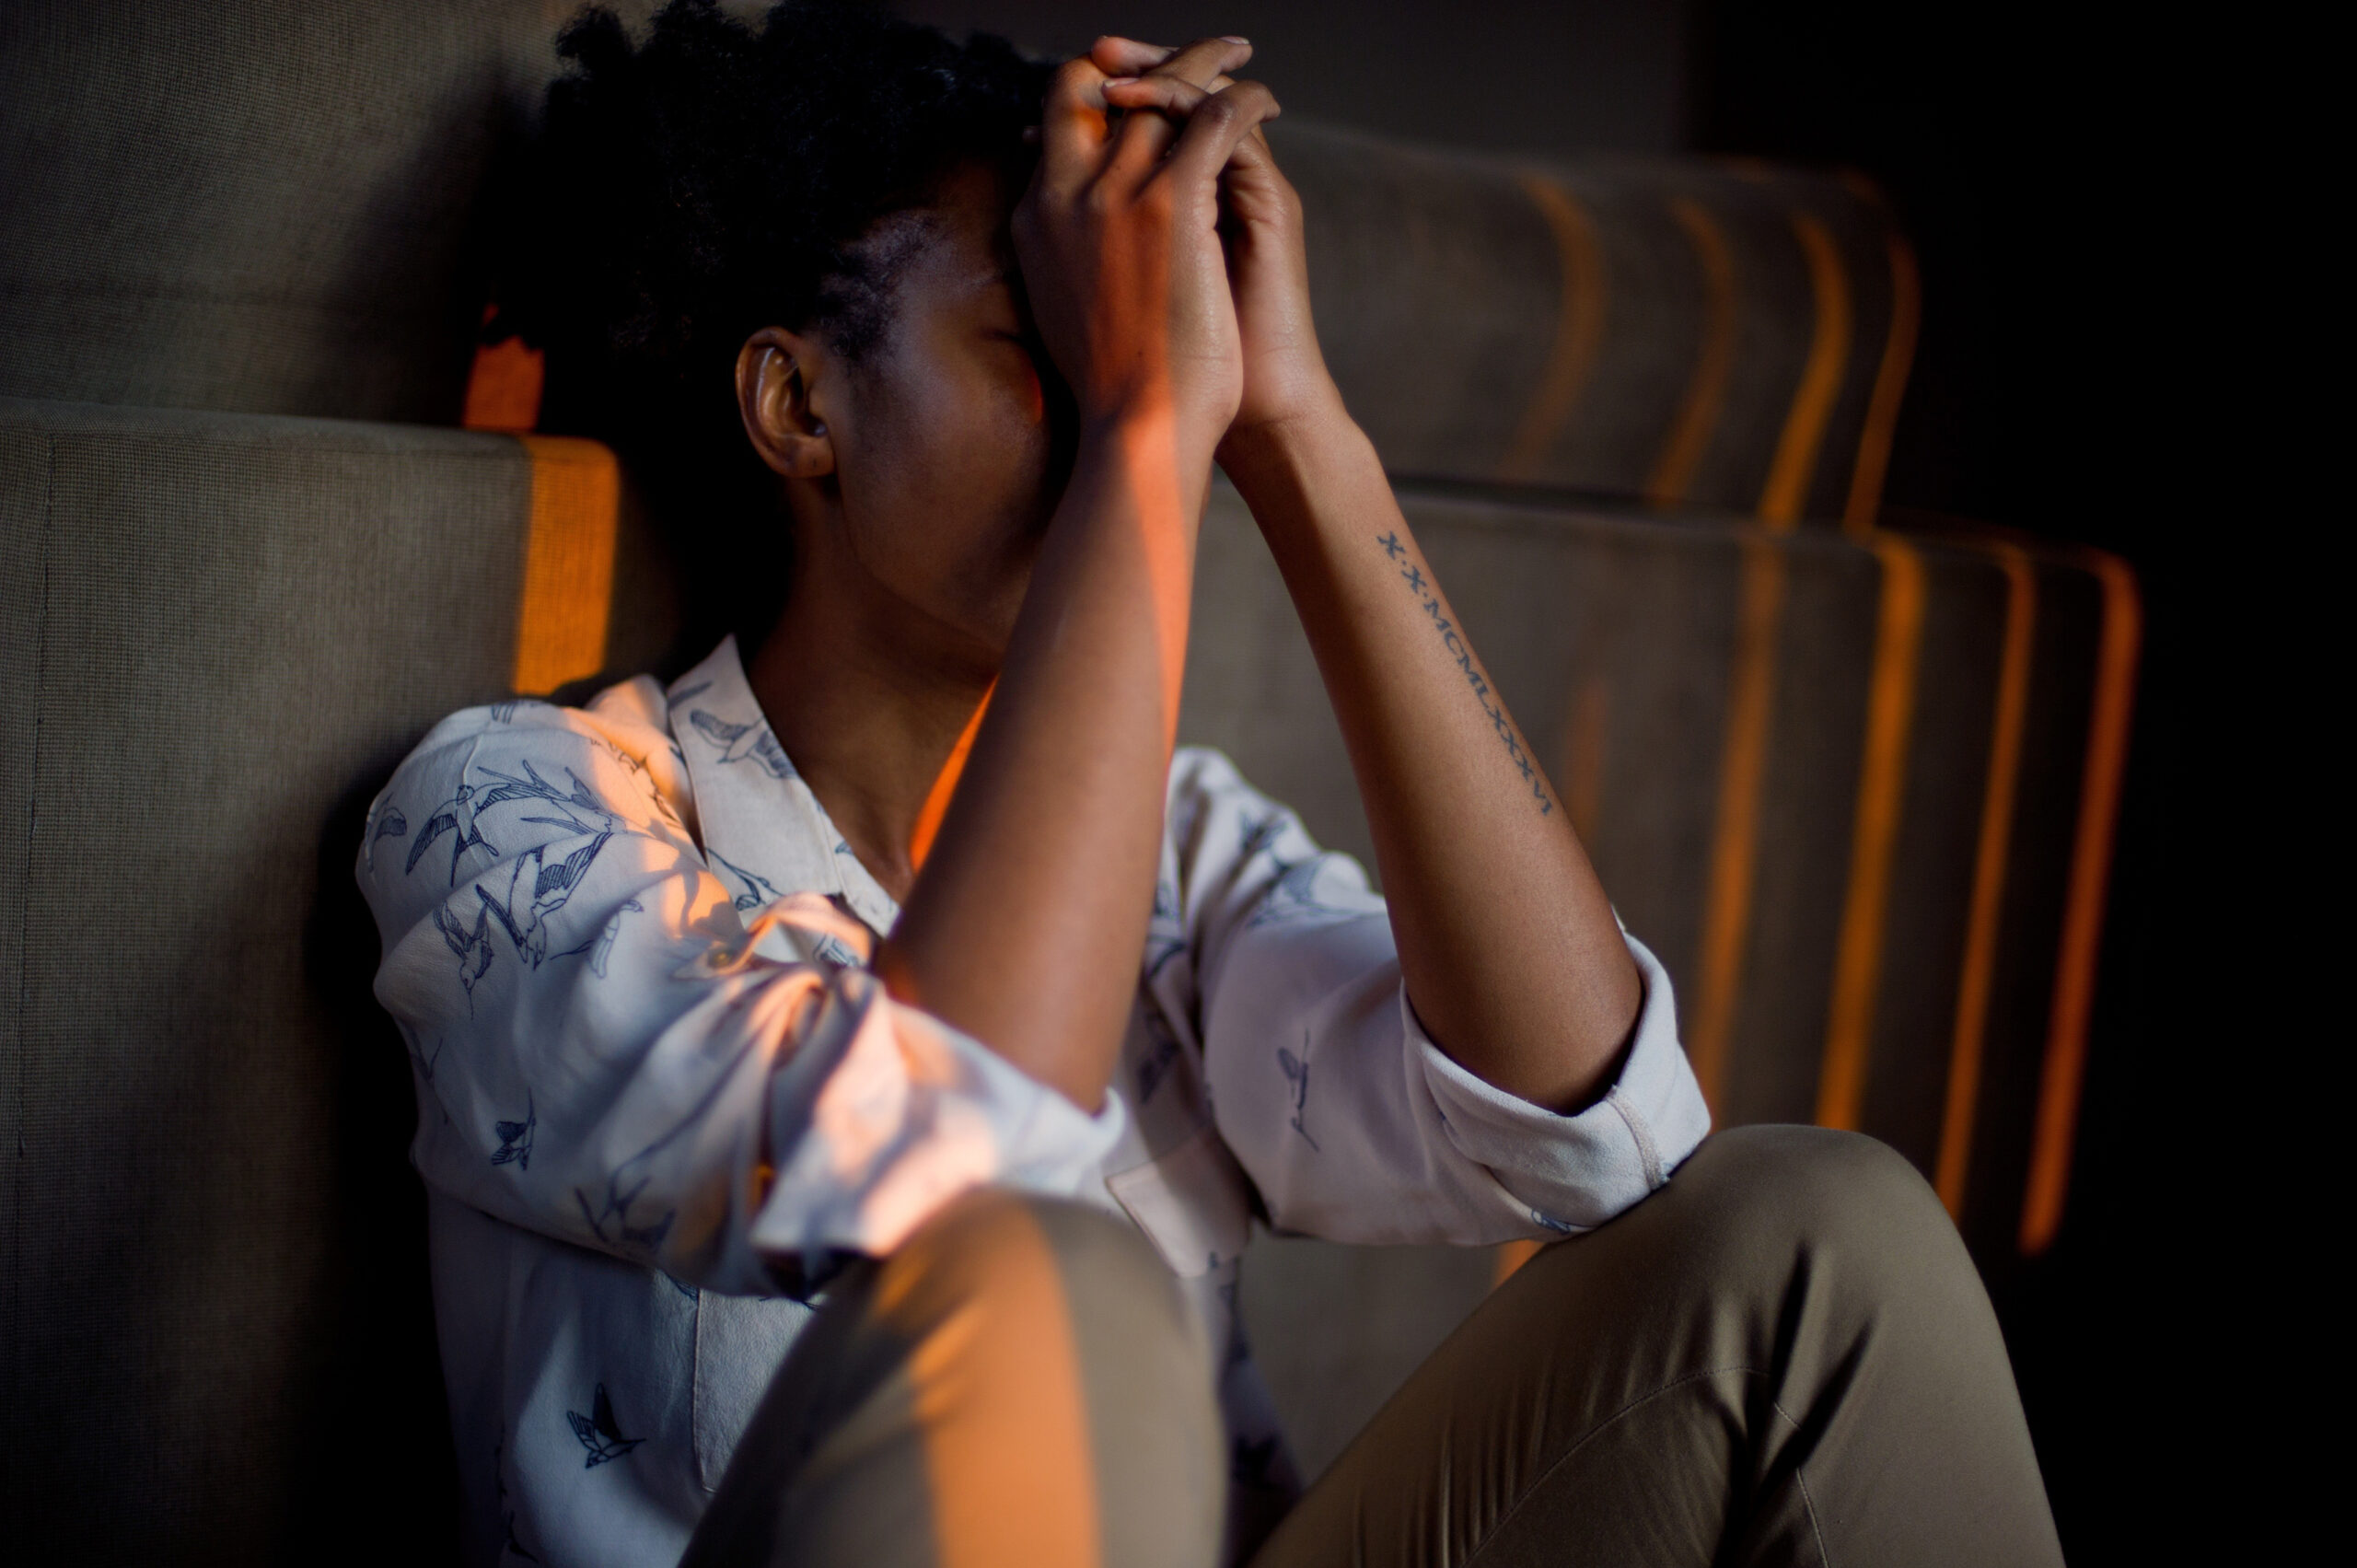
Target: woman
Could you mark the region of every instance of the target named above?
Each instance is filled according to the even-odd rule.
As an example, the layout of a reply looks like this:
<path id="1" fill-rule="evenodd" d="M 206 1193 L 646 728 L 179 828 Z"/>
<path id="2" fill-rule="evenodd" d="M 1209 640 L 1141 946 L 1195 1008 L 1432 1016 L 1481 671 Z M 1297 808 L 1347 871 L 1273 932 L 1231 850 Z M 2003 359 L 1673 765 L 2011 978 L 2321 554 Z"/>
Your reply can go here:
<path id="1" fill-rule="evenodd" d="M 569 1562 L 1107 1563 L 2055 1560 L 2053 1534 L 1996 1330 L 1952 1228 L 1911 1171 L 1867 1141 L 1794 1129 L 1706 1134 L 1664 973 L 1615 915 L 1324 369 L 1311 325 L 1298 206 L 1259 131 L 1277 111 L 1237 39 L 1166 50 L 1111 38 L 1050 75 L 987 39 L 963 46 L 862 10 L 788 4 L 749 30 L 702 0 L 674 0 L 639 48 L 594 11 L 565 35 L 575 73 L 552 90 L 536 253 L 519 288 L 575 425 L 606 436 L 689 520 L 690 586 L 733 635 L 668 687 L 640 676 L 573 710 L 522 703 L 454 714 L 403 765 L 373 809 L 359 870 L 387 944 L 377 990 L 413 1049 L 441 1341 L 477 1556 Z M 1302 1498 L 1233 1318 L 1238 1257 L 1255 1211 L 1281 1228 L 1364 1242 L 1584 1238 L 1540 1254 L 1461 1330 Z M 1195 532 L 1215 456 L 1248 504 L 1283 572 L 1348 741 L 1388 900 L 1212 753 L 1173 749 Z"/>

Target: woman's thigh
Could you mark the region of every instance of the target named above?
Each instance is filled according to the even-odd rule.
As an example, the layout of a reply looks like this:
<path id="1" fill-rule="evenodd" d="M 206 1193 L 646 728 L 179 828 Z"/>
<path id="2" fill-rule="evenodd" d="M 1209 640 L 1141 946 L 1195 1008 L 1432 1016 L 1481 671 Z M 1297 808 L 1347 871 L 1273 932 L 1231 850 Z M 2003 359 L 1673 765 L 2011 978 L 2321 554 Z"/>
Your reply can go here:
<path id="1" fill-rule="evenodd" d="M 1551 1562 L 2060 1562 L 2060 1553 L 2003 1348 L 1980 1283 L 1947 1217 L 1912 1168 L 1871 1139 L 1804 1128 L 1749 1128 L 1712 1137 L 1661 1191 L 1596 1232 L 1545 1249 L 1498 1289 L 1410 1380 L 1308 1493 L 1257 1557 L 1253 1568 L 1421 1568 Z"/>
<path id="2" fill-rule="evenodd" d="M 1217 1555 L 1222 1453 L 1206 1345 L 1166 1266 L 1132 1225 L 1077 1204 L 986 1191 L 952 1202 L 888 1259 L 857 1262 L 833 1284 L 752 1419 L 691 1541 L 682 1568 L 801 1568 L 842 1563 L 866 1568 L 945 1568 L 1008 1562 L 1039 1568 L 1202 1568 Z"/>

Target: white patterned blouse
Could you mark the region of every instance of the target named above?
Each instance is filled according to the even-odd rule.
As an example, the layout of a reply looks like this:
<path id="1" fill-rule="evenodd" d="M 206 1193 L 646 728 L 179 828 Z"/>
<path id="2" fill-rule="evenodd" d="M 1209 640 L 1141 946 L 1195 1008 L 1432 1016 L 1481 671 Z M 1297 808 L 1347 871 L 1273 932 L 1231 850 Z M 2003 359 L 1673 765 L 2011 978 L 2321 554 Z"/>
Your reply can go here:
<path id="1" fill-rule="evenodd" d="M 641 676 L 574 710 L 522 701 L 457 713 L 430 732 L 372 806 L 356 870 L 384 941 L 377 993 L 408 1041 L 421 1115 L 412 1156 L 428 1188 L 437 1329 L 465 1494 L 469 1560 L 592 1565 L 676 1562 L 762 1391 L 813 1309 L 791 1292 L 844 1253 L 886 1252 L 947 1198 L 982 1182 L 1074 1197 L 1131 1217 L 1186 1284 L 1224 1358 L 1222 1390 L 1241 1491 L 1293 1484 L 1271 1411 L 1233 1321 L 1237 1271 L 1255 1210 L 1279 1229 L 1355 1242 L 1484 1244 L 1593 1228 L 1644 1197 L 1701 1141 L 1709 1118 L 1678 1042 L 1667 976 L 1633 940 L 1647 1001 L 1617 1083 L 1597 1105 L 1565 1117 L 1515 1099 L 1473 1076 L 1428 1040 L 1405 996 L 1385 907 L 1351 858 L 1320 852 L 1291 813 L 1251 790 L 1218 752 L 1182 748 L 1170 769 L 1162 866 L 1136 1005 L 1107 1107 L 1093 1119 L 941 1021 L 891 1001 L 863 965 L 898 908 L 848 849 L 775 740 L 729 641 L 668 690 Z"/>

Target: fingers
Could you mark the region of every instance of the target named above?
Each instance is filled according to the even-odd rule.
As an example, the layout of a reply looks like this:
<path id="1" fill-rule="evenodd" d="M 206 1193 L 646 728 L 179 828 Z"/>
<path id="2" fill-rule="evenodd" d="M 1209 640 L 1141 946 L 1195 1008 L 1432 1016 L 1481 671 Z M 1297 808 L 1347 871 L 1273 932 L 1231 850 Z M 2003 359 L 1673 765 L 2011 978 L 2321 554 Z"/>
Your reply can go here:
<path id="1" fill-rule="evenodd" d="M 1107 83 L 1103 93 L 1109 106 L 1133 113 L 1153 112 L 1180 125 L 1190 122 L 1202 106 L 1237 84 L 1224 75 L 1214 79 L 1215 87 L 1209 92 L 1176 77 L 1157 75 Z M 1271 98 L 1264 112 L 1255 119 L 1245 134 L 1233 145 L 1225 173 L 1249 175 L 1260 172 L 1264 165 L 1274 169 L 1260 128 L 1282 111 Z M 1249 85 L 1262 95 L 1268 90 L 1257 83 Z"/>
<path id="2" fill-rule="evenodd" d="M 1155 111 L 1167 116 L 1175 127 L 1185 122 L 1213 91 L 1175 76 L 1158 75 L 1110 79 L 1102 89 L 1107 104 L 1129 111 Z"/>
<path id="3" fill-rule="evenodd" d="M 1107 75 L 1086 55 L 1068 61 L 1054 73 L 1042 103 L 1040 132 L 1041 158 L 1038 179 L 1046 189 L 1070 191 L 1085 183 L 1098 172 L 1109 134 L 1104 88 Z"/>
<path id="4" fill-rule="evenodd" d="M 1281 108 L 1267 86 L 1248 79 L 1205 97 L 1191 110 L 1176 145 L 1164 166 L 1173 181 L 1214 181 L 1248 136 L 1281 113 Z"/>
<path id="5" fill-rule="evenodd" d="M 1112 36 L 1098 38 L 1089 56 L 1108 76 L 1140 75 L 1179 61 L 1181 56 L 1217 45 L 1227 45 L 1233 52 L 1220 70 L 1232 71 L 1250 59 L 1252 51 L 1248 41 L 1235 36 L 1199 40 L 1183 50 Z M 1199 85 L 1208 85 L 1208 76 L 1190 75 Z"/>
<path id="6" fill-rule="evenodd" d="M 1153 44 L 1109 35 L 1097 40 L 1088 55 L 1103 72 L 1111 76 L 1139 75 L 1162 64 L 1178 52 L 1174 47 Z"/>
<path id="7" fill-rule="evenodd" d="M 1168 55 L 1149 69 L 1143 79 L 1174 79 L 1202 88 L 1237 68 L 1252 56 L 1249 42 L 1231 38 L 1202 39 Z M 1174 143 L 1178 128 L 1166 117 L 1152 113 L 1129 115 L 1117 134 L 1112 163 L 1134 178 L 1143 179 Z"/>

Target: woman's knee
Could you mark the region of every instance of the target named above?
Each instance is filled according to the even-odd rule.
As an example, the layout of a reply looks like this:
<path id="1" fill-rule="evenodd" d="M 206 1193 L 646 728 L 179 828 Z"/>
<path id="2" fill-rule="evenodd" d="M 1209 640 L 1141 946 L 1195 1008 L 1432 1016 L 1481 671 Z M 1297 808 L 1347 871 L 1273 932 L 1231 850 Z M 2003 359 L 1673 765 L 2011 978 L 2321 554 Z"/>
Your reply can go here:
<path id="1" fill-rule="evenodd" d="M 970 1314 L 1002 1302 L 1024 1319 L 1035 1318 L 1046 1302 L 1067 1322 L 1112 1311 L 1147 1334 L 1192 1332 L 1192 1319 L 1167 1267 L 1133 1226 L 1085 1204 L 1000 1189 L 969 1192 L 943 1207 L 882 1262 L 876 1286 L 877 1307 L 908 1330 L 919 1330 L 952 1314 Z"/>
<path id="2" fill-rule="evenodd" d="M 917 1382 L 938 1385 L 919 1398 L 929 1409 L 928 1445 L 973 1452 L 981 1487 L 995 1499 L 1004 1489 L 991 1456 L 1012 1454 L 1069 1472 L 1096 1497 L 1085 1509 L 1101 1529 L 1101 1561 L 1151 1564 L 1208 1562 L 1215 1552 L 1225 1454 L 1206 1335 L 1170 1271 L 1134 1226 L 1085 1205 L 993 1191 L 958 1200 L 909 1239 L 878 1272 L 873 1302 L 881 1320 L 911 1344 Z M 1008 1561 L 1051 1561 L 1033 1553 L 1015 1553 Z"/>
<path id="3" fill-rule="evenodd" d="M 1710 1137 L 1673 1177 L 1669 1186 L 1701 1230 L 1777 1266 L 1796 1254 L 1840 1263 L 1850 1278 L 1917 1276 L 1925 1270 L 1973 1278 L 1971 1266 L 1949 1216 L 1922 1176 L 1889 1146 L 1864 1134 L 1813 1127 L 1779 1125 L 1734 1128 Z"/>

